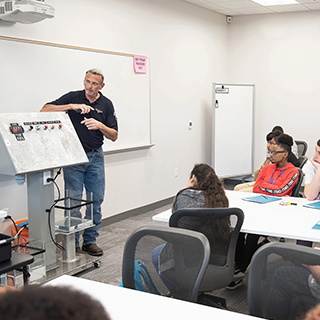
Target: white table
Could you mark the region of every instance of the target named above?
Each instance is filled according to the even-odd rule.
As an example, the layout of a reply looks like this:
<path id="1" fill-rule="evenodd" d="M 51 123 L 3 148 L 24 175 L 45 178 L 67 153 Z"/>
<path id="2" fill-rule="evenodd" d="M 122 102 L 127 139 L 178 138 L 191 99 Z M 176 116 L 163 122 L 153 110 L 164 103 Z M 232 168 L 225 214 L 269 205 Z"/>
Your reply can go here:
<path id="1" fill-rule="evenodd" d="M 242 200 L 242 198 L 258 195 L 258 194 L 226 190 L 226 194 L 229 200 L 229 207 L 236 207 L 242 209 L 245 216 L 243 225 L 241 229 L 242 232 L 293 239 L 306 240 L 314 242 L 320 242 L 320 230 L 313 230 L 312 228 L 320 219 L 320 210 L 303 207 L 303 204 L 310 203 L 306 198 L 282 197 L 282 200 L 288 202 L 297 203 L 297 205 L 285 206 L 278 205 L 282 201 L 277 201 L 264 204 L 255 203 Z M 170 209 L 152 217 L 153 220 L 160 221 L 169 222 L 171 214 L 171 209 Z"/>
<path id="2" fill-rule="evenodd" d="M 242 314 L 201 305 L 170 298 L 119 287 L 90 280 L 64 275 L 47 283 L 46 285 L 64 285 L 84 292 L 99 300 L 106 309 L 112 320 L 122 320 L 126 319 L 139 320 L 163 320 L 176 319 L 193 320 L 200 317 L 204 319 L 244 320 L 258 320 L 259 318 Z"/>

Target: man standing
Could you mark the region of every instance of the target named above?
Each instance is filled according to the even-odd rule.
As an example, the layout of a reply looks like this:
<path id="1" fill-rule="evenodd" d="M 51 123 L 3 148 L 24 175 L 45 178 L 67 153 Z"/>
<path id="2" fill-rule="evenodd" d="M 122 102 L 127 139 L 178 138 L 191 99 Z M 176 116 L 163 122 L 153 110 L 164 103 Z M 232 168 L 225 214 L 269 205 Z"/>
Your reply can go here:
<path id="1" fill-rule="evenodd" d="M 314 200 L 319 198 L 320 188 L 320 139 L 319 139 L 315 148 L 315 152 L 314 157 L 307 161 L 307 162 L 303 167 L 303 171 L 305 175 L 305 184 L 304 193 L 307 199 L 310 200 Z"/>
<path id="2" fill-rule="evenodd" d="M 114 109 L 112 102 L 99 91 L 104 87 L 104 77 L 100 69 L 91 69 L 86 72 L 84 82 L 84 90 L 78 91 L 70 92 L 55 100 L 44 105 L 40 111 L 42 112 L 67 111 L 89 160 L 88 164 L 75 165 L 64 168 L 64 174 L 65 190 L 70 190 L 74 191 L 78 194 L 82 194 L 84 185 L 86 192 L 91 192 L 93 195 L 93 220 L 94 226 L 85 230 L 83 234 L 83 243 L 82 250 L 87 252 L 91 255 L 99 256 L 103 254 L 103 250 L 96 245 L 96 239 L 99 235 L 98 229 L 101 224 L 101 207 L 104 197 L 105 186 L 104 157 L 102 147 L 104 137 L 115 142 L 118 137 L 118 127 Z M 81 253 L 79 241 L 79 234 L 76 232 L 76 251 Z"/>

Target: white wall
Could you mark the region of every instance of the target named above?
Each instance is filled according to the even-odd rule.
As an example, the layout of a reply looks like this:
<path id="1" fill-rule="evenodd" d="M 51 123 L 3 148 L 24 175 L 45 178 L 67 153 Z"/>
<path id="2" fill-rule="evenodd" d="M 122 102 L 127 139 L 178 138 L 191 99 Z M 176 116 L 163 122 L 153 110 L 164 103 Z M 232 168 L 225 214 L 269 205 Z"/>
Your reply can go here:
<path id="1" fill-rule="evenodd" d="M 110 216 L 173 196 L 179 188 L 184 187 L 189 173 L 195 162 L 211 162 L 211 91 L 213 82 L 226 81 L 226 63 L 228 36 L 228 27 L 223 16 L 178 0 L 93 0 L 89 1 L 79 0 L 47 0 L 56 10 L 56 18 L 29 25 L 0 22 L 0 35 L 110 50 L 150 56 L 151 73 L 152 142 L 156 145 L 149 150 L 145 150 L 105 156 L 107 180 L 106 198 L 103 207 L 103 217 Z M 11 177 L 0 176 L 0 208 L 9 207 L 14 219 L 26 218 L 26 187 L 17 187 Z M 25 99 L 32 99 L 32 94 L 36 91 L 37 83 L 30 83 L 30 97 L 21 97 L 21 106 Z M 190 118 L 194 123 L 193 129 L 189 131 L 186 127 Z M 1 112 L 10 112 L 10 106 L 1 106 Z M 174 170 L 178 168 L 178 177 L 174 177 Z M 131 134 L 123 129 L 119 134 Z M 45 72 L 39 81 L 45 81 Z M 35 106 L 35 111 L 39 110 L 42 106 Z M 20 75 L 5 75 L 12 78 Z M 61 70 L 62 77 L 67 70 Z M 95 67 L 94 60 L 91 65 Z M 61 178 L 59 184 L 63 185 Z M 70 88 L 65 88 L 66 93 Z"/>
<path id="2" fill-rule="evenodd" d="M 228 68 L 228 81 L 232 83 L 251 83 L 256 85 L 255 96 L 255 167 L 260 166 L 265 156 L 265 137 L 274 125 L 282 125 L 286 132 L 298 140 L 305 140 L 309 145 L 307 156 L 312 156 L 316 142 L 320 137 L 319 118 L 320 96 L 320 65 L 319 61 L 320 53 L 320 11 L 302 12 L 280 14 L 275 14 L 238 17 L 234 17 L 233 22 L 230 26 L 228 36 L 229 43 Z M 241 144 L 241 135 L 237 139 Z"/>
<path id="3" fill-rule="evenodd" d="M 82 0 L 46 0 L 56 8 L 56 18 L 30 25 L 0 22 L 0 35 L 9 36 L 147 55 L 151 62 L 152 142 L 156 144 L 152 149 L 106 156 L 107 190 L 103 210 L 104 217 L 116 214 L 161 200 L 174 195 L 178 189 L 184 186 L 188 175 L 195 162 L 211 162 L 211 87 L 213 82 L 247 83 L 256 85 L 255 109 L 255 168 L 260 165 L 265 154 L 265 136 L 275 124 L 279 124 L 296 139 L 305 140 L 309 143 L 308 156 L 312 155 L 315 142 L 320 136 L 318 125 L 319 90 L 320 24 L 320 11 L 235 17 L 232 24 L 227 25 L 223 16 L 178 0 L 93 0 L 89 2 Z M 0 208 L 9 207 L 14 218 L 18 219 L 26 217 L 26 188 L 16 186 L 11 177 L 0 176 Z M 186 130 L 189 118 L 195 124 L 191 131 Z M 29 85 L 31 90 L 30 99 L 37 86 L 33 83 Z M 1 112 L 10 112 L 10 106 L 1 106 Z M 174 178 L 174 171 L 177 167 L 179 176 Z M 131 134 L 123 129 L 119 134 Z M 241 136 L 234 138 L 241 144 Z M 45 73 L 40 81 L 45 81 Z M 26 97 L 21 97 L 22 105 Z M 42 106 L 35 106 L 36 111 Z M 19 75 L 5 75 L 11 77 Z"/>

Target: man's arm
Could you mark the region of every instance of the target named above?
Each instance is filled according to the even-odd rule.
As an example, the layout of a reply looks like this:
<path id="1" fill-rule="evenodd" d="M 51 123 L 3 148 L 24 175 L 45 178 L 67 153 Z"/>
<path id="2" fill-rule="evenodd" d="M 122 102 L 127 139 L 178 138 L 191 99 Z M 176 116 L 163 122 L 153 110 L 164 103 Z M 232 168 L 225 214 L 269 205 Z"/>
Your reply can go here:
<path id="1" fill-rule="evenodd" d="M 320 186 L 320 164 L 314 161 L 312 157 L 310 160 L 312 164 L 317 170 L 315 175 L 310 183 L 305 185 L 304 192 L 305 195 L 308 200 L 314 200 L 319 196 Z"/>
<path id="2" fill-rule="evenodd" d="M 78 112 L 82 114 L 86 114 L 88 113 L 92 110 L 94 110 L 93 108 L 84 104 L 67 104 L 63 105 L 45 104 L 40 111 L 41 112 L 61 112 L 71 110 L 80 111 Z"/>
<path id="3" fill-rule="evenodd" d="M 101 122 L 100 122 L 93 118 L 86 118 L 80 123 L 83 124 L 89 129 L 87 130 L 100 130 L 106 138 L 114 142 L 115 141 L 117 140 L 118 136 L 118 132 L 114 129 L 108 127 Z"/>

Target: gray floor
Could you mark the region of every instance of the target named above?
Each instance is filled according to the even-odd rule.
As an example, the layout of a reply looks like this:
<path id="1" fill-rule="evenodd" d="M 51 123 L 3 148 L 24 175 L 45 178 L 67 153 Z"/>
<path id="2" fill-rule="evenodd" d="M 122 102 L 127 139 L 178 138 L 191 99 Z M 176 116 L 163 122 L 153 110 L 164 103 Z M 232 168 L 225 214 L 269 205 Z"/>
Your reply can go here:
<path id="1" fill-rule="evenodd" d="M 104 227 L 100 228 L 100 235 L 98 241 L 99 246 L 103 247 L 104 254 L 101 258 L 101 264 L 100 268 L 92 268 L 78 275 L 78 276 L 83 278 L 106 283 L 118 286 L 121 281 L 121 273 L 122 255 L 125 242 L 127 238 L 133 231 L 142 226 L 153 225 L 157 225 L 166 226 L 168 223 L 152 221 L 152 216 L 165 210 L 169 209 L 172 205 L 167 205 L 152 211 L 131 217 Z M 232 291 L 224 289 L 219 290 L 213 293 L 218 296 L 223 297 L 227 300 L 228 309 L 234 311 L 244 313 L 248 313 L 247 301 L 246 297 L 247 291 L 247 275 L 246 275 L 243 286 Z"/>

